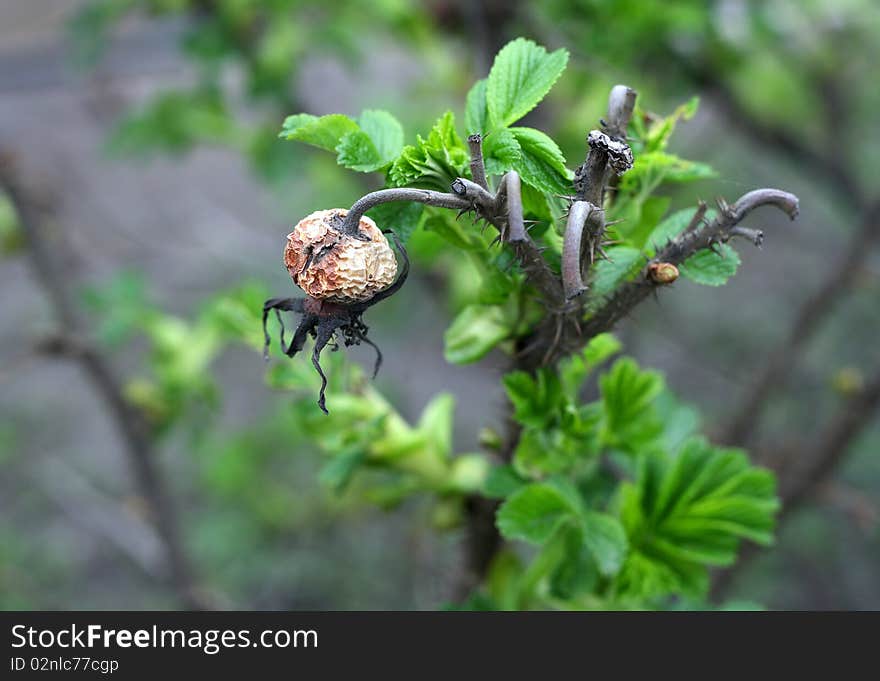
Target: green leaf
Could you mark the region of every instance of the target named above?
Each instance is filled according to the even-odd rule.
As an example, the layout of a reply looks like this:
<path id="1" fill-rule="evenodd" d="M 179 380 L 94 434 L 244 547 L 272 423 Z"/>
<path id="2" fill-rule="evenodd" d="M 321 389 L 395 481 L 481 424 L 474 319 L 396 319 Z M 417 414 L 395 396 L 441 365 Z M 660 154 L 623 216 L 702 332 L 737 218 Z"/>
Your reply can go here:
<path id="1" fill-rule="evenodd" d="M 364 110 L 358 120 L 359 127 L 369 138 L 375 147 L 379 157 L 384 166 L 397 158 L 403 148 L 404 140 L 404 133 L 400 122 L 391 114 L 383 110 Z"/>
<path id="2" fill-rule="evenodd" d="M 503 383 L 509 398 L 514 407 L 514 416 L 519 423 L 528 426 L 542 427 L 555 417 L 557 412 L 561 407 L 563 395 L 558 374 L 554 371 L 543 368 L 538 370 L 534 376 L 524 371 L 516 371 L 506 374 L 503 378 Z"/>
<path id="3" fill-rule="evenodd" d="M 697 208 L 687 208 L 675 212 L 668 216 L 654 228 L 647 238 L 647 245 L 655 249 L 661 249 L 670 241 L 680 235 L 689 224 L 696 212 Z"/>
<path id="4" fill-rule="evenodd" d="M 646 152 L 661 151 L 665 149 L 679 120 L 689 121 L 697 112 L 699 105 L 699 98 L 695 96 L 685 103 L 677 107 L 675 111 L 669 116 L 656 119 L 646 131 L 643 136 L 644 147 Z M 637 119 L 642 117 L 637 115 Z"/>
<path id="5" fill-rule="evenodd" d="M 523 181 L 542 191 L 549 193 L 567 193 L 571 191 L 573 174 L 565 165 L 565 159 L 557 144 L 543 132 L 531 128 L 517 127 L 509 129 L 520 146 L 520 157 L 512 163 Z"/>
<path id="6" fill-rule="evenodd" d="M 489 352 L 500 342 L 510 335 L 511 328 L 503 308 L 493 305 L 469 305 L 460 312 L 444 334 L 444 356 L 447 361 L 454 364 L 467 364 L 479 360 Z"/>
<path id="7" fill-rule="evenodd" d="M 400 154 L 403 148 L 403 130 L 401 125 L 390 113 L 379 110 L 365 110 L 358 120 L 360 129 L 347 133 L 340 141 L 336 148 L 339 164 L 350 169 L 363 172 L 374 172 L 392 163 Z"/>
<path id="8" fill-rule="evenodd" d="M 519 38 L 507 44 L 498 54 L 491 68 L 486 87 L 486 96 L 488 113 L 491 129 L 509 126 L 534 108 L 544 97 L 566 67 L 568 59 L 568 53 L 564 48 L 549 54 L 544 47 L 524 38 Z"/>
<path id="9" fill-rule="evenodd" d="M 319 480 L 336 492 L 341 492 L 349 483 L 354 473 L 366 458 L 366 450 L 359 448 L 335 455 L 330 461 L 323 466 L 319 473 Z"/>
<path id="10" fill-rule="evenodd" d="M 655 576 L 663 574 L 664 583 L 650 588 L 671 591 L 705 588 L 705 567 L 711 565 L 728 565 L 733 562 L 741 539 L 748 539 L 765 545 L 771 543 L 775 512 L 779 506 L 775 493 L 775 480 L 770 472 L 750 465 L 744 453 L 738 450 L 715 448 L 699 437 L 687 442 L 676 457 L 650 456 L 644 458 L 635 483 L 625 483 L 621 490 L 621 514 L 634 554 L 630 557 L 638 563 L 636 571 L 628 570 L 626 589 L 644 592 L 644 585 L 633 584 L 632 580 L 646 579 L 646 570 Z"/>
<path id="11" fill-rule="evenodd" d="M 607 359 L 620 351 L 622 346 L 619 340 L 610 333 L 602 333 L 592 338 L 580 354 L 573 355 L 559 365 L 559 377 L 564 393 L 572 403 L 576 403 L 582 386 L 590 372 Z"/>
<path id="12" fill-rule="evenodd" d="M 611 294 L 619 285 L 639 271 L 646 260 L 639 249 L 628 246 L 618 246 L 608 249 L 608 259 L 599 260 L 593 267 L 591 287 L 594 297 L 602 297 Z"/>
<path id="13" fill-rule="evenodd" d="M 468 135 L 475 134 L 479 134 L 484 135 L 487 131 L 487 120 L 488 116 L 486 94 L 487 80 L 483 79 L 476 82 L 469 91 L 466 98 L 465 119 L 465 125 Z"/>
<path id="14" fill-rule="evenodd" d="M 469 152 L 455 130 L 455 120 L 452 111 L 447 111 L 436 123 L 426 139 L 417 135 L 417 144 L 404 147 L 400 155 L 390 168 L 389 179 L 394 186 L 414 185 L 448 191 L 451 183 L 458 177 L 464 175 L 469 163 Z"/>
<path id="15" fill-rule="evenodd" d="M 470 232 L 466 230 L 464 222 L 455 219 L 455 214 L 443 209 L 429 209 L 425 211 L 423 225 L 426 230 L 436 233 L 451 244 L 463 250 L 476 251 L 482 251 L 486 248 L 484 243 L 475 232 Z"/>
<path id="16" fill-rule="evenodd" d="M 528 427 L 521 434 L 514 453 L 514 469 L 522 475 L 531 478 L 542 478 L 548 475 L 562 474 L 571 469 L 580 456 L 593 453 L 585 449 L 579 440 L 571 437 L 563 430 L 557 427 L 540 428 Z"/>
<path id="17" fill-rule="evenodd" d="M 402 241 L 406 243 L 419 224 L 425 207 L 421 204 L 412 202 L 391 202 L 378 205 L 366 213 L 372 218 L 381 229 L 392 229 Z"/>
<path id="18" fill-rule="evenodd" d="M 594 336 L 588 343 L 583 352 L 583 357 L 588 368 L 592 369 L 596 367 L 607 359 L 616 354 L 622 349 L 622 343 L 611 333 L 606 332 Z"/>
<path id="19" fill-rule="evenodd" d="M 490 498 L 504 499 L 526 485 L 527 481 L 520 477 L 513 467 L 509 463 L 492 467 L 483 485 L 483 491 L 484 495 Z"/>
<path id="20" fill-rule="evenodd" d="M 279 138 L 303 142 L 330 151 L 335 151 L 343 137 L 359 130 L 357 123 L 347 116 L 340 114 L 332 114 L 319 117 L 308 114 L 298 114 L 286 117 Z"/>
<path id="21" fill-rule="evenodd" d="M 670 197 L 656 196 L 651 196 L 642 201 L 631 204 L 632 208 L 626 219 L 629 223 L 626 229 L 621 229 L 620 233 L 624 235 L 628 244 L 640 248 L 644 247 L 648 237 L 667 211 L 671 202 Z"/>
<path id="22" fill-rule="evenodd" d="M 507 129 L 499 129 L 487 137 L 484 142 L 483 149 L 487 176 L 501 175 L 517 166 L 521 162 L 522 154 L 520 145 L 513 133 Z"/>
<path id="23" fill-rule="evenodd" d="M 663 389 L 663 379 L 658 372 L 640 370 L 637 363 L 631 358 L 622 358 L 600 377 L 599 384 L 605 418 L 606 437 L 610 442 L 619 446 L 634 445 L 638 442 L 634 435 L 640 431 L 653 430 L 655 425 L 651 405 Z"/>
<path id="24" fill-rule="evenodd" d="M 701 250 L 690 257 L 678 267 L 682 276 L 699 284 L 711 286 L 719 286 L 725 284 L 729 278 L 735 274 L 741 262 L 739 255 L 733 248 L 726 244 L 722 244 L 717 247 L 718 252 L 708 249 Z"/>
<path id="25" fill-rule="evenodd" d="M 580 523 L 583 534 L 583 542 L 590 551 L 601 573 L 606 576 L 613 576 L 621 569 L 626 555 L 628 544 L 626 533 L 622 524 L 616 517 L 603 513 L 585 510 L 581 512 Z"/>
<path id="26" fill-rule="evenodd" d="M 433 454 L 440 459 L 448 459 L 452 453 L 452 437 L 454 422 L 455 399 L 451 394 L 442 393 L 435 396 L 425 407 L 419 420 L 418 430 L 426 436 L 426 441 Z"/>
<path id="27" fill-rule="evenodd" d="M 540 544 L 548 540 L 562 523 L 575 516 L 575 511 L 566 495 L 552 485 L 544 483 L 535 483 L 527 486 L 513 493 L 499 508 L 496 521 L 498 528 L 503 536 L 509 539 L 519 539 L 533 543 Z"/>

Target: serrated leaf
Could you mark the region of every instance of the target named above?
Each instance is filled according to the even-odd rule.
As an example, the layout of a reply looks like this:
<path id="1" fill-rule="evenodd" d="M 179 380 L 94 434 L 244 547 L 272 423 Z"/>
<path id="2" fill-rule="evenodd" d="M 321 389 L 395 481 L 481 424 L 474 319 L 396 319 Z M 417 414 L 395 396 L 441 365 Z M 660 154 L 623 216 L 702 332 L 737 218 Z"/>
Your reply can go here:
<path id="1" fill-rule="evenodd" d="M 498 129 L 485 139 L 483 147 L 485 168 L 488 176 L 501 175 L 517 166 L 521 159 L 522 154 L 520 145 L 513 133 L 507 129 Z"/>
<path id="2" fill-rule="evenodd" d="M 362 172 L 374 172 L 392 163 L 400 154 L 403 147 L 403 129 L 399 122 L 390 113 L 379 110 L 365 110 L 358 120 L 359 128 L 344 135 L 336 148 L 338 155 L 337 160 L 339 164 L 350 169 Z"/>
<path id="3" fill-rule="evenodd" d="M 583 352 L 583 357 L 588 369 L 594 368 L 618 352 L 622 349 L 622 343 L 611 333 L 606 332 L 594 336 L 588 343 Z"/>
<path id="4" fill-rule="evenodd" d="M 512 329 L 504 311 L 501 307 L 493 305 L 469 305 L 460 312 L 444 334 L 444 356 L 447 362 L 454 364 L 467 364 L 479 360 L 489 352 L 500 342 L 509 336 Z"/>
<path id="5" fill-rule="evenodd" d="M 697 208 L 687 208 L 675 212 L 668 216 L 654 228 L 648 237 L 647 242 L 648 246 L 655 249 L 661 249 L 670 241 L 676 238 L 689 224 L 696 212 Z"/>
<path id="6" fill-rule="evenodd" d="M 630 358 L 622 358 L 615 363 L 608 372 L 600 376 L 599 383 L 605 419 L 606 437 L 611 443 L 621 447 L 637 445 L 636 433 L 654 430 L 656 423 L 650 410 L 653 402 L 662 391 L 664 383 L 662 377 L 658 372 L 641 370 L 636 362 Z"/>
<path id="7" fill-rule="evenodd" d="M 509 129 L 520 146 L 520 156 L 514 163 L 514 167 L 520 175 L 523 181 L 546 193 L 567 193 L 571 191 L 573 175 L 566 165 L 565 159 L 557 144 L 543 132 L 531 128 L 517 127 Z"/>
<path id="8" fill-rule="evenodd" d="M 303 142 L 330 151 L 335 151 L 341 140 L 345 135 L 359 131 L 357 123 L 347 116 L 340 114 L 331 114 L 319 117 L 308 114 L 296 114 L 286 118 L 279 136 L 283 139 Z"/>
<path id="9" fill-rule="evenodd" d="M 484 250 L 485 244 L 476 233 L 467 230 L 464 222 L 455 219 L 455 214 L 441 209 L 437 210 L 427 209 L 424 215 L 422 224 L 426 230 L 436 233 L 452 245 L 463 250 L 478 251 Z"/>
<path id="10" fill-rule="evenodd" d="M 501 506 L 498 511 L 496 522 L 501 534 L 508 539 L 520 539 L 532 543 L 541 544 L 548 540 L 562 523 L 576 517 L 569 499 L 553 485 L 535 482 L 513 493 Z"/>
<path id="11" fill-rule="evenodd" d="M 537 427 L 527 427 L 521 434 L 514 453 L 514 467 L 517 472 L 526 477 L 534 479 L 567 472 L 580 456 L 587 453 L 579 440 L 572 438 L 563 429 L 556 427 L 541 428 Z"/>
<path id="12" fill-rule="evenodd" d="M 519 38 L 507 44 L 497 55 L 487 80 L 486 97 L 490 128 L 496 128 L 509 126 L 534 108 L 544 97 L 566 67 L 568 59 L 568 53 L 564 48 L 549 54 L 544 47 L 524 38 Z"/>
<path id="13" fill-rule="evenodd" d="M 621 569 L 627 552 L 628 543 L 626 533 L 620 521 L 609 514 L 585 510 L 580 513 L 580 523 L 583 534 L 583 542 L 590 551 L 601 573 L 606 576 L 613 576 Z"/>
<path id="14" fill-rule="evenodd" d="M 502 499 L 509 496 L 526 485 L 527 481 L 520 477 L 512 466 L 507 464 L 492 467 L 483 485 L 483 491 L 484 495 L 490 498 Z"/>
<path id="15" fill-rule="evenodd" d="M 554 418 L 561 406 L 563 397 L 559 377 L 556 372 L 541 368 L 533 375 L 523 371 L 510 372 L 503 377 L 503 382 L 508 396 L 514 407 L 514 416 L 521 425 L 540 427 L 544 425 Z"/>
<path id="16" fill-rule="evenodd" d="M 487 131 L 487 122 L 488 116 L 486 94 L 487 79 L 481 79 L 475 83 L 469 91 L 466 97 L 465 116 L 465 125 L 468 135 L 475 134 L 479 134 L 484 135 Z"/>
<path id="17" fill-rule="evenodd" d="M 735 274 L 741 262 L 740 258 L 737 252 L 727 244 L 722 244 L 716 247 L 719 252 L 708 249 L 701 250 L 690 257 L 678 267 L 682 276 L 699 284 L 711 286 L 719 286 L 725 284 L 731 276 Z"/>
<path id="18" fill-rule="evenodd" d="M 602 297 L 610 294 L 622 283 L 639 271 L 646 260 L 639 249 L 628 246 L 617 246 L 607 250 L 608 258 L 600 260 L 593 266 L 592 271 L 591 289 L 595 297 Z"/>
<path id="19" fill-rule="evenodd" d="M 374 145 L 384 166 L 394 160 L 401 152 L 404 142 L 404 132 L 401 124 L 392 114 L 383 110 L 364 110 L 358 119 L 358 124 L 360 128 L 370 139 Z"/>
<path id="20" fill-rule="evenodd" d="M 417 144 L 404 147 L 400 155 L 390 168 L 389 179 L 394 186 L 414 185 L 448 191 L 451 183 L 458 177 L 463 175 L 469 164 L 469 153 L 456 131 L 454 115 L 448 110 L 436 123 L 426 139 L 417 135 Z"/>
<path id="21" fill-rule="evenodd" d="M 734 560 L 740 540 L 745 538 L 764 544 L 771 543 L 775 512 L 778 508 L 773 477 L 768 471 L 753 467 L 741 451 L 713 447 L 704 440 L 695 438 L 688 441 L 676 457 L 651 456 L 643 459 L 636 482 L 625 484 L 621 491 L 621 514 L 634 551 L 631 559 L 639 563 L 636 575 L 628 574 L 628 579 L 645 579 L 645 569 L 664 575 L 665 584 L 651 586 L 656 591 L 673 591 L 705 586 L 705 567 L 711 565 L 728 565 Z M 628 583 L 627 588 L 644 592 L 643 586 Z"/>
<path id="22" fill-rule="evenodd" d="M 381 229 L 392 229 L 402 242 L 406 243 L 412 234 L 419 225 L 424 211 L 424 205 L 412 202 L 391 202 L 378 205 L 366 213 L 372 218 Z"/>

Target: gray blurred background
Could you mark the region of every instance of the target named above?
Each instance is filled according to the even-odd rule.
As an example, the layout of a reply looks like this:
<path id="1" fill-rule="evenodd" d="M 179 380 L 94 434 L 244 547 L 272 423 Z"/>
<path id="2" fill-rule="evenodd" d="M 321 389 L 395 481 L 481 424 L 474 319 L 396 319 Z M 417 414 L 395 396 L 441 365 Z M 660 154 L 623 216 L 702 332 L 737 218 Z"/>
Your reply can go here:
<path id="1" fill-rule="evenodd" d="M 617 330 L 629 354 L 663 371 L 675 392 L 704 411 L 705 428 L 721 437 L 754 396 L 754 386 L 775 356 L 768 394 L 748 424 L 747 443 L 762 462 L 797 473 L 798 457 L 823 455 L 829 464 L 781 523 L 777 547 L 746 561 L 724 588 L 726 597 L 760 602 L 770 608 L 880 609 L 880 428 L 873 402 L 863 399 L 880 367 L 880 254 L 877 247 L 880 147 L 873 68 L 880 56 L 880 21 L 875 3 L 720 2 L 706 3 L 603 3 L 450 3 L 381 2 L 372 13 L 359 4 L 289 3 L 303 49 L 286 56 L 296 68 L 282 72 L 284 97 L 251 94 L 246 59 L 228 58 L 211 77 L 228 96 L 230 119 L 275 131 L 286 113 L 349 113 L 376 106 L 396 112 L 410 136 L 448 106 L 460 113 L 469 83 L 485 74 L 496 48 L 519 33 L 572 51 L 571 69 L 532 122 L 558 134 L 571 167 L 579 161 L 585 135 L 602 113 L 608 85 L 621 80 L 640 90 L 642 106 L 665 112 L 697 93 L 702 107 L 672 140 L 675 153 L 713 164 L 720 177 L 673 195 L 673 209 L 721 196 L 732 200 L 755 186 L 778 186 L 800 195 L 802 217 L 793 224 L 769 212 L 749 219 L 767 235 L 763 249 L 739 248 L 744 263 L 730 285 L 717 289 L 682 283 L 642 307 Z M 58 275 L 74 301 L 130 272 L 138 272 L 148 296 L 162 310 L 187 319 L 210 294 L 244 280 L 257 280 L 278 296 L 292 290 L 279 258 L 287 227 L 317 207 L 349 205 L 376 181 L 335 170 L 332 156 L 280 142 L 267 157 L 252 140 L 241 146 L 194 139 L 169 150 L 118 149 L 111 143 L 121 122 L 169 90 L 190 91 L 206 77 L 186 38 L 216 3 L 199 1 L 180 11 L 132 11 L 117 23 L 73 21 L 88 3 L 71 0 L 3 0 L 0 4 L 0 145 L 38 201 Z M 179 605 L 166 583 L 159 542 L 144 513 L 116 422 L 79 362 L 44 351 L 56 316 L 26 253 L 10 236 L 0 268 L 0 608 L 161 608 Z M 257 353 L 233 348 L 220 355 L 209 371 L 223 392 L 213 445 L 173 433 L 153 453 L 175 496 L 183 537 L 207 591 L 219 606 L 247 608 L 437 608 L 448 602 L 460 537 L 425 530 L 425 509 L 413 502 L 390 512 L 337 499 L 316 483 L 317 457 L 302 441 L 253 465 L 238 487 L 221 482 L 213 455 L 227 437 L 259 425 L 278 407 Z M 480 426 L 499 423 L 504 402 L 497 378 L 506 363 L 500 354 L 468 368 L 444 363 L 442 335 L 450 318 L 432 273 L 417 271 L 402 294 L 372 316 L 372 331 L 388 357 L 378 383 L 406 417 L 415 418 L 434 393 L 447 390 L 457 396 L 456 443 L 461 451 L 475 450 Z M 122 381 L 138 377 L 147 349 L 137 335 L 105 356 Z M 282 520 L 266 513 L 246 484 L 262 485 L 270 477 L 288 492 Z M 846 413 L 860 416 L 846 438 L 825 437 Z M 368 365 L 370 353 L 354 351 L 353 360 Z M 812 451 L 827 439 L 833 451 Z"/>

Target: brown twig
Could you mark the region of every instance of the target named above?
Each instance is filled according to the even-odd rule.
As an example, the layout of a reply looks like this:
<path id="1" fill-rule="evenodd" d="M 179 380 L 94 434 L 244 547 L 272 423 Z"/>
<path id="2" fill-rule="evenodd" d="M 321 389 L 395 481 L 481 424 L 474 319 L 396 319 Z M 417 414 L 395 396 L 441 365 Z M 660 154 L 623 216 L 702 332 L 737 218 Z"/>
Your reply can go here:
<path id="1" fill-rule="evenodd" d="M 123 390 L 110 366 L 98 351 L 86 341 L 76 306 L 69 296 L 69 283 L 61 278 L 62 271 L 51 252 L 45 236 L 44 216 L 38 202 L 24 185 L 11 153 L 0 153 L 0 187 L 5 191 L 16 210 L 33 271 L 49 299 L 59 332 L 42 349 L 77 362 L 95 390 L 104 401 L 122 438 L 139 492 L 149 507 L 151 516 L 163 545 L 171 583 L 182 604 L 191 609 L 204 609 L 208 606 L 197 585 L 190 561 L 180 536 L 179 521 L 165 482 L 157 465 L 152 437 L 142 415 L 126 401 Z"/>
<path id="2" fill-rule="evenodd" d="M 777 189 L 761 189 L 747 193 L 731 206 L 720 203 L 718 216 L 703 228 L 699 219 L 695 219 L 682 234 L 664 247 L 648 263 L 636 279 L 620 287 L 584 324 L 584 334 L 588 338 L 612 329 L 616 324 L 661 285 L 651 279 L 649 275 L 652 264 L 666 263 L 678 266 L 698 251 L 711 248 L 730 239 L 733 235 L 732 230 L 752 211 L 761 206 L 773 205 L 785 211 L 792 220 L 798 215 L 798 198 L 792 194 Z M 695 217 L 703 215 L 706 209 L 701 205 Z"/>

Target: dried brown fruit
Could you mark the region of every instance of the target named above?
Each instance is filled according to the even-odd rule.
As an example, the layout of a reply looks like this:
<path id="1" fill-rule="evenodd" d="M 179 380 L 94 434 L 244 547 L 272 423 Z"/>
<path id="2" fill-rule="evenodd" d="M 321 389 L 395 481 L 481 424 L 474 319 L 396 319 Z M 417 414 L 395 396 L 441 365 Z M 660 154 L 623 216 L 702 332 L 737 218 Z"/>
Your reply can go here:
<path id="1" fill-rule="evenodd" d="M 342 227 L 347 209 L 330 209 L 315 212 L 301 220 L 288 236 L 284 254 L 284 262 L 294 282 L 312 298 L 342 303 L 364 302 L 393 283 L 397 270 L 396 256 L 381 231 L 369 217 L 361 217 L 358 230 L 369 240 L 362 240 L 344 233 Z"/>

